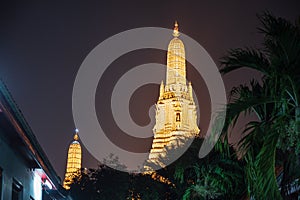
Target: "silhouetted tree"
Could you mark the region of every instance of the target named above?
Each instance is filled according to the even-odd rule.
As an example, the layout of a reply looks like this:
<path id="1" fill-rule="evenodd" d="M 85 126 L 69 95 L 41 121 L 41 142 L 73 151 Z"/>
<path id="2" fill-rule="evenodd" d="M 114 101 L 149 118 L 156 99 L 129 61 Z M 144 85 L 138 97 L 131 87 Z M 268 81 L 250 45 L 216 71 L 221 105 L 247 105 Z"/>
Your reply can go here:
<path id="1" fill-rule="evenodd" d="M 231 101 L 227 107 L 227 118 L 222 137 L 227 138 L 232 126 L 236 124 L 237 120 L 242 113 L 248 115 L 254 113 L 258 119 L 248 123 L 243 132 L 244 136 L 240 143 L 239 151 L 241 152 L 246 163 L 246 174 L 249 194 L 257 199 L 279 199 L 286 198 L 289 184 L 299 177 L 299 160 L 298 158 L 300 150 L 300 108 L 299 103 L 300 97 L 300 33 L 299 24 L 294 24 L 282 18 L 277 18 L 266 12 L 259 17 L 262 27 L 258 29 L 263 34 L 264 38 L 261 49 L 248 48 L 231 50 L 228 55 L 224 57 L 222 61 L 223 67 L 221 72 L 225 74 L 244 67 L 259 71 L 263 76 L 261 82 L 253 80 L 248 84 L 238 86 L 232 89 L 231 96 Z M 277 184 L 275 170 L 275 162 L 282 162 L 283 170 L 283 174 L 281 184 L 281 196 Z M 276 152 L 280 152 L 281 157 L 276 156 Z"/>

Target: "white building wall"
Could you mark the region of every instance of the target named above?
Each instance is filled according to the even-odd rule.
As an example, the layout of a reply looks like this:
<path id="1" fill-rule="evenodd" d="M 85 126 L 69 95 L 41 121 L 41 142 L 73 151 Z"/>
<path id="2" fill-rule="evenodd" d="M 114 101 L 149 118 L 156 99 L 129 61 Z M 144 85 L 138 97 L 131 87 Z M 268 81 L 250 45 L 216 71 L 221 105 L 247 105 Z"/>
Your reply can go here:
<path id="1" fill-rule="evenodd" d="M 0 167 L 3 169 L 2 174 L 3 176 L 2 181 L 2 185 L 1 200 L 10 200 L 12 195 L 12 188 L 14 179 L 20 183 L 23 187 L 22 196 L 24 200 L 32 200 L 30 199 L 38 200 L 42 200 L 42 186 L 40 177 L 35 173 L 33 169 L 29 169 L 29 168 L 26 164 L 25 160 L 12 149 L 2 138 L 3 133 L 0 132 Z"/>

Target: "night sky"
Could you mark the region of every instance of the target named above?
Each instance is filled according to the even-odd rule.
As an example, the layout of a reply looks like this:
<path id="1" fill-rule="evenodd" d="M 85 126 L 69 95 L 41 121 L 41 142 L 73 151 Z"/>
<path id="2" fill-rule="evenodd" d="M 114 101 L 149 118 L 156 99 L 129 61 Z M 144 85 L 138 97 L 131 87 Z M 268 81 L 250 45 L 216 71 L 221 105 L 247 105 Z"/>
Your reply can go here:
<path id="1" fill-rule="evenodd" d="M 75 127 L 72 115 L 72 91 L 76 73 L 85 57 L 94 47 L 107 38 L 122 31 L 134 28 L 151 26 L 156 27 L 173 28 L 174 21 L 178 19 L 180 31 L 195 39 L 207 50 L 218 66 L 220 58 L 225 54 L 228 49 L 249 46 L 259 47 L 259 43 L 262 39 L 256 28 L 259 24 L 256 14 L 268 10 L 275 15 L 294 20 L 299 16 L 300 1 L 263 1 L 259 0 L 245 1 L 234 1 L 197 1 L 197 3 L 185 1 L 124 1 L 105 3 L 101 1 L 88 1 L 43 2 L 35 1 L 0 3 L 0 77 L 5 82 L 48 157 L 62 179 L 64 175 L 68 146 L 72 140 Z M 102 90 L 100 84 L 97 91 L 96 102 L 97 112 L 105 115 L 108 102 L 100 98 L 112 87 L 110 81 L 116 81 L 119 75 L 136 65 L 151 62 L 166 63 L 166 53 L 158 51 L 148 51 L 132 52 L 119 58 L 110 66 L 103 83 L 106 89 Z M 142 116 L 147 116 L 149 106 L 158 99 L 158 86 L 148 85 L 137 90 L 130 104 L 133 110 L 139 110 L 132 116 L 138 124 L 147 124 L 149 119 Z M 227 91 L 233 86 L 245 82 L 258 74 L 252 71 L 241 70 L 223 77 Z M 209 102 L 207 90 L 200 77 L 191 75 L 192 68 L 188 66 L 187 73 L 197 91 L 197 96 L 201 96 L 200 108 L 205 114 L 205 107 Z M 97 162 L 83 147 L 83 167 L 95 167 Z M 200 128 L 205 131 L 209 114 L 201 116 Z M 142 145 L 137 145 L 137 148 L 150 148 L 149 141 Z M 116 134 L 114 139 L 118 140 Z"/>

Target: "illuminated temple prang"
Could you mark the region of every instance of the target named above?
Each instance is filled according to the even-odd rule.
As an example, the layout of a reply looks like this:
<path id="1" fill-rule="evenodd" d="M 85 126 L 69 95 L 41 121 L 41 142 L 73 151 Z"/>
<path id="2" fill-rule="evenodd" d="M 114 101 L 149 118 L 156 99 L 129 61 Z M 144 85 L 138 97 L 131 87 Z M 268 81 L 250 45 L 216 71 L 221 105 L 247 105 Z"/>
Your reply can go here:
<path id="1" fill-rule="evenodd" d="M 194 137 L 199 135 L 200 130 L 197 124 L 197 112 L 195 103 L 193 97 L 193 91 L 191 83 L 187 84 L 186 75 L 186 69 L 185 50 L 183 42 L 179 38 L 180 33 L 179 32 L 178 24 L 176 21 L 173 32 L 174 37 L 170 42 L 168 46 L 167 61 L 166 83 L 165 86 L 162 80 L 160 87 L 159 98 L 156 104 L 156 123 L 153 129 L 154 137 L 151 150 L 150 149 L 149 160 L 152 162 L 156 162 L 159 155 L 162 156 L 165 154 L 165 146 L 172 144 L 176 144 L 176 140 L 180 137 Z"/>
<path id="2" fill-rule="evenodd" d="M 68 152 L 67 164 L 66 169 L 65 178 L 63 183 L 63 187 L 66 189 L 70 189 L 70 185 L 75 174 L 79 173 L 81 168 L 81 164 L 82 154 L 81 146 L 79 142 L 78 129 L 76 129 L 75 132 L 73 140 L 69 147 Z"/>

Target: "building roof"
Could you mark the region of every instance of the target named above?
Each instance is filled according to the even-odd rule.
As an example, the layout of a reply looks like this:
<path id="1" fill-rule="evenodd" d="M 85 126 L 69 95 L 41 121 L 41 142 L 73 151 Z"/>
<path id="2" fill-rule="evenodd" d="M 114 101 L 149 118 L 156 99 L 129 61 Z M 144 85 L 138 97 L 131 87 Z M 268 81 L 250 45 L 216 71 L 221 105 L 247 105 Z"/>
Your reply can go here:
<path id="1" fill-rule="evenodd" d="M 52 182 L 54 187 L 56 191 L 62 195 L 59 196 L 64 196 L 65 191 L 61 185 L 61 181 L 43 150 L 29 125 L 25 119 L 22 113 L 5 84 L 0 80 L 0 120 L 0 126 L 9 131 L 4 131 L 4 136 L 10 143 L 14 147 L 13 149 L 24 158 L 27 162 L 30 168 L 35 169 L 43 169 L 43 170 Z"/>

